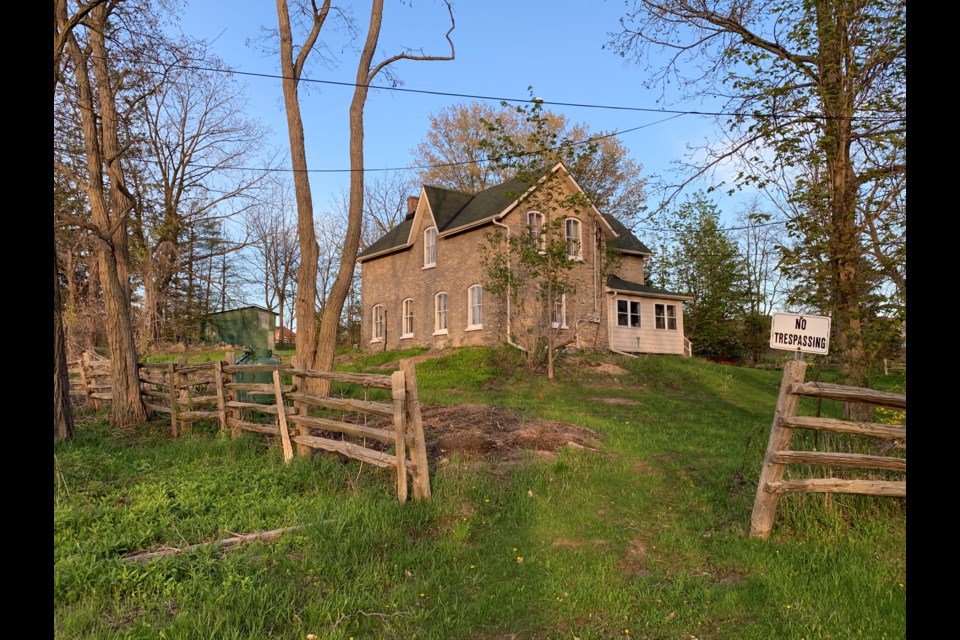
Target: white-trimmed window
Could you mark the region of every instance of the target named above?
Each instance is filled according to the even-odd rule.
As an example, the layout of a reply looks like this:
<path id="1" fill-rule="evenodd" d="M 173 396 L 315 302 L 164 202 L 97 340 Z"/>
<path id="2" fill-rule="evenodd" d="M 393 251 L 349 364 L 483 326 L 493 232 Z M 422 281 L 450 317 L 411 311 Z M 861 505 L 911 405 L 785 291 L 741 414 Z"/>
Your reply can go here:
<path id="1" fill-rule="evenodd" d="M 533 211 L 527 213 L 527 223 L 530 235 L 534 242 L 536 247 L 541 250 L 545 248 L 545 238 L 542 234 L 542 229 L 544 217 L 542 213 Z"/>
<path id="2" fill-rule="evenodd" d="M 640 310 L 640 302 L 633 300 L 617 299 L 617 325 L 623 327 L 630 327 L 639 328 L 641 325 Z"/>
<path id="3" fill-rule="evenodd" d="M 448 296 L 446 292 L 441 292 L 436 294 L 435 299 L 435 330 L 433 335 L 440 335 L 448 333 Z"/>
<path id="4" fill-rule="evenodd" d="M 385 314 L 383 305 L 378 304 L 373 307 L 371 316 L 372 322 L 372 337 L 371 342 L 382 342 L 384 339 Z"/>
<path id="5" fill-rule="evenodd" d="M 424 268 L 427 268 L 436 266 L 437 250 L 437 229 L 434 227 L 429 227 L 424 232 Z"/>
<path id="6" fill-rule="evenodd" d="M 574 218 L 567 218 L 565 221 L 565 231 L 567 247 L 567 258 L 575 260 L 582 259 L 581 228 L 581 224 L 579 220 Z"/>
<path id="7" fill-rule="evenodd" d="M 656 329 L 677 330 L 677 326 L 676 305 L 664 304 L 655 304 Z"/>
<path id="8" fill-rule="evenodd" d="M 554 328 L 567 328 L 565 302 L 565 294 L 561 294 L 559 297 L 555 298 L 551 313 L 551 326 Z"/>
<path id="9" fill-rule="evenodd" d="M 402 301 L 402 328 L 400 337 L 401 339 L 413 337 L 413 298 L 408 298 Z"/>
<path id="10" fill-rule="evenodd" d="M 468 322 L 466 330 L 473 330 L 482 329 L 482 288 L 480 284 L 469 286 L 468 293 Z"/>

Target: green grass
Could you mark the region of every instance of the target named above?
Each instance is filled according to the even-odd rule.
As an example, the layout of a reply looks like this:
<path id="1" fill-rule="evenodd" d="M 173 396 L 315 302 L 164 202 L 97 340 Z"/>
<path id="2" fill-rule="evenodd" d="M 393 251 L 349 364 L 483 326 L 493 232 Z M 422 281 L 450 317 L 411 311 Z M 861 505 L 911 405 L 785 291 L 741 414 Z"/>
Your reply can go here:
<path id="1" fill-rule="evenodd" d="M 792 495 L 782 498 L 770 541 L 747 538 L 753 499 L 781 375 L 779 371 L 742 368 L 672 357 L 602 358 L 627 370 L 612 376 L 568 357 L 560 360 L 555 382 L 525 368 L 512 349 L 468 349 L 417 365 L 421 399 L 434 404 L 488 403 L 514 407 L 529 416 L 567 421 L 594 429 L 605 436 L 600 452 L 564 450 L 552 462 L 530 456 L 518 465 L 454 459 L 431 470 L 433 502 L 397 504 L 387 472 L 322 453 L 284 465 L 278 448 L 252 433 L 233 441 L 203 427 L 174 442 L 164 422 L 113 431 L 98 414 L 84 419 L 73 442 L 55 446 L 54 625 L 56 638 L 254 638 L 384 639 L 626 638 L 723 640 L 902 639 L 906 625 L 906 500 L 857 496 Z M 227 551 L 201 550 L 137 565 L 119 560 L 124 553 L 214 540 L 241 533 L 298 525 L 305 528 L 268 543 L 255 543 Z M 379 367 L 420 351 L 360 357 L 342 366 L 352 371 L 390 372 Z M 840 408 L 823 402 L 822 415 L 835 414 Z"/>

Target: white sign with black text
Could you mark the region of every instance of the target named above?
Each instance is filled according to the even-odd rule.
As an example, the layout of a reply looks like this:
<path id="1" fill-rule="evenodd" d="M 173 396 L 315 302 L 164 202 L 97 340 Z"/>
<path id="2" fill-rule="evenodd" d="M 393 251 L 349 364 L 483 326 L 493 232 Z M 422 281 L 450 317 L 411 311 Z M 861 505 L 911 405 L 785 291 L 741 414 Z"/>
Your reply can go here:
<path id="1" fill-rule="evenodd" d="M 828 354 L 831 323 L 831 318 L 827 316 L 819 316 L 802 314 L 780 313 L 775 313 L 772 317 L 770 344 L 771 348 L 824 355 Z"/>

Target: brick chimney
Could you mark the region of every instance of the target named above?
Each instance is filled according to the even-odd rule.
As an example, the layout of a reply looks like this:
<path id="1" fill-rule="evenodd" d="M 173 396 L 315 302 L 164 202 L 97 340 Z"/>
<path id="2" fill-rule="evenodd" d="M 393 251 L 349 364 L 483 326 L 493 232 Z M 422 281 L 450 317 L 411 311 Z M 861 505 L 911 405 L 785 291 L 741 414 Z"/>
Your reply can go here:
<path id="1" fill-rule="evenodd" d="M 418 206 L 419 198 L 418 196 L 407 196 L 407 212 L 412 218 L 412 215 L 416 210 Z"/>

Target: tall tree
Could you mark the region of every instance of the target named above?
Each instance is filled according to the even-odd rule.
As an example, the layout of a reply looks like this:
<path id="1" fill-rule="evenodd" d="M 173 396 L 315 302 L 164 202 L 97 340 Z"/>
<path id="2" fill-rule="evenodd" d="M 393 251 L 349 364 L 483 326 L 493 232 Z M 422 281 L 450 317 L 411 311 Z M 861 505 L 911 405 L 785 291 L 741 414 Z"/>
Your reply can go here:
<path id="1" fill-rule="evenodd" d="M 219 60 L 208 55 L 202 43 L 182 43 L 177 54 L 206 69 L 182 66 L 171 69 L 164 83 L 142 101 L 136 120 L 141 130 L 138 147 L 144 160 L 131 171 L 131 186 L 135 196 L 131 232 L 133 264 L 142 285 L 140 344 L 146 349 L 162 340 L 168 314 L 177 310 L 169 303 L 168 294 L 179 275 L 209 281 L 210 258 L 217 252 L 229 252 L 238 248 L 219 233 L 221 222 L 239 214 L 253 203 L 266 173 L 243 170 L 262 139 L 262 128 L 244 116 L 244 99 L 230 72 Z M 183 245 L 192 237 L 207 245 L 199 251 Z M 208 311 L 198 299 L 187 303 L 201 313 Z"/>
<path id="2" fill-rule="evenodd" d="M 130 25 L 139 21 L 144 34 L 152 32 L 151 13 L 134 4 L 105 3 L 92 7 L 70 32 L 67 2 L 56 2 L 54 6 L 58 31 L 65 34 L 66 63 L 73 75 L 72 96 L 80 112 L 84 161 L 74 166 L 58 160 L 57 167 L 85 190 L 90 212 L 90 220 L 68 220 L 89 230 L 95 240 L 106 318 L 106 327 L 111 365 L 111 423 L 118 426 L 141 422 L 147 417 L 141 398 L 131 311 L 130 271 L 127 234 L 128 218 L 134 202 L 127 185 L 127 177 L 123 160 L 127 147 L 121 136 L 125 108 L 142 100 L 151 85 L 137 69 L 128 68 L 121 74 L 117 67 L 117 49 L 124 49 L 125 59 L 136 59 L 149 54 L 146 49 L 131 50 Z"/>
<path id="3" fill-rule="evenodd" d="M 598 149 L 594 144 L 578 144 L 562 135 L 552 124 L 552 117 L 544 112 L 541 100 L 533 99 L 531 105 L 514 107 L 516 115 L 484 122 L 490 135 L 480 142 L 480 148 L 487 152 L 499 174 L 512 176 L 521 185 L 515 193 L 506 194 L 511 198 L 524 197 L 528 209 L 544 216 L 540 224 L 528 227 L 528 233 L 506 234 L 499 229 L 487 235 L 481 259 L 487 278 L 490 293 L 507 296 L 518 315 L 525 318 L 528 331 L 524 347 L 530 364 L 535 364 L 541 351 L 545 354 L 548 380 L 555 377 L 554 356 L 556 348 L 563 346 L 560 336 L 564 295 L 576 292 L 572 269 L 578 261 L 579 248 L 572 249 L 564 226 L 570 213 L 584 213 L 593 203 L 585 193 L 567 188 L 567 171 L 555 163 L 563 161 L 565 166 L 585 166 Z M 605 251 L 601 273 L 609 268 L 613 254 Z M 517 135 L 512 124 L 518 119 L 524 123 Z"/>
<path id="4" fill-rule="evenodd" d="M 720 211 L 702 192 L 697 192 L 683 202 L 672 215 L 674 240 L 663 261 L 667 287 L 690 295 L 692 300 L 685 302 L 684 328 L 693 343 L 693 354 L 717 360 L 736 361 L 741 357 L 740 324 L 749 308 L 750 299 L 743 259 L 735 242 L 719 226 Z"/>
<path id="5" fill-rule="evenodd" d="M 387 73 L 391 64 L 401 60 L 433 61 L 455 59 L 454 45 L 450 35 L 455 26 L 452 9 L 446 2 L 452 25 L 446 35 L 450 48 L 450 56 L 429 56 L 405 52 L 391 56 L 374 65 L 373 59 L 378 45 L 383 18 L 383 0 L 373 0 L 367 32 L 358 62 L 353 97 L 349 109 L 350 198 L 348 219 L 338 271 L 322 314 L 319 335 L 314 321 L 318 251 L 313 219 L 313 210 L 305 153 L 302 121 L 297 90 L 304 65 L 319 36 L 330 10 L 330 1 L 325 2 L 319 9 L 313 0 L 308 11 L 310 30 L 294 59 L 290 16 L 286 0 L 276 0 L 280 32 L 281 66 L 284 78 L 283 87 L 287 116 L 298 208 L 298 234 L 301 244 L 301 268 L 298 276 L 297 299 L 297 353 L 303 366 L 327 370 L 332 370 L 341 312 L 350 290 L 361 238 L 364 197 L 364 110 L 370 86 L 381 72 Z M 318 393 L 327 394 L 330 381 L 320 380 L 316 388 Z"/>
<path id="6" fill-rule="evenodd" d="M 54 441 L 63 441 L 72 438 L 74 430 L 74 422 L 69 396 L 69 378 L 64 329 L 63 314 L 56 246 L 56 236 L 54 236 L 54 256 L 53 337 L 54 415 Z M 66 0 L 54 0 L 53 61 L 53 88 L 55 93 L 61 78 L 63 53 L 69 37 L 74 29 L 95 6 L 101 4 L 106 0 L 92 0 L 76 7 L 72 14 L 68 12 Z"/>
<path id="7" fill-rule="evenodd" d="M 450 106 L 429 117 L 430 126 L 426 138 L 413 151 L 420 183 L 443 187 L 467 193 L 475 193 L 504 182 L 514 177 L 518 170 L 509 163 L 488 156 L 494 136 L 506 134 L 521 145 L 524 139 L 533 139 L 532 123 L 514 108 L 504 104 L 497 108 L 478 101 Z M 629 228 L 644 209 L 646 200 L 645 183 L 641 165 L 629 157 L 628 151 L 619 139 L 605 132 L 592 133 L 584 123 L 571 125 L 564 115 L 551 112 L 541 106 L 541 119 L 544 130 L 573 144 L 586 145 L 592 141 L 597 153 L 586 153 L 575 159 L 569 169 L 600 210 L 615 216 Z M 560 149 L 540 150 L 527 147 L 526 152 L 543 156 L 544 165 L 560 160 L 569 161 Z M 497 123 L 495 132 L 486 123 Z"/>
<path id="8" fill-rule="evenodd" d="M 811 259 L 816 252 L 825 268 L 804 276 L 823 285 L 822 309 L 834 316 L 835 342 L 848 381 L 862 385 L 865 371 L 863 288 L 868 280 L 863 271 L 864 257 L 876 250 L 883 253 L 884 277 L 895 280 L 900 270 L 888 260 L 891 247 L 871 238 L 872 230 L 891 229 L 902 238 L 901 210 L 892 202 L 905 175 L 905 0 L 788 0 L 784 2 L 741 0 L 635 0 L 632 10 L 621 21 L 623 29 L 613 43 L 620 54 L 644 63 L 657 59 L 647 53 L 666 49 L 670 55 L 651 77 L 653 84 L 680 78 L 692 93 L 725 99 L 727 139 L 704 156 L 687 181 L 734 157 L 742 161 L 738 185 L 752 184 L 781 191 L 792 212 L 788 228 Z"/>

